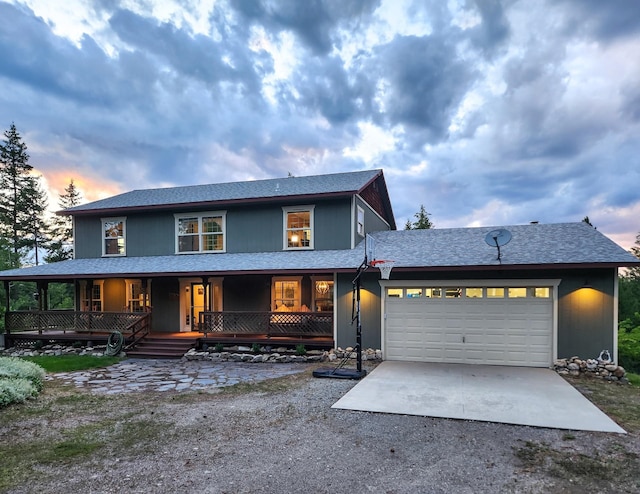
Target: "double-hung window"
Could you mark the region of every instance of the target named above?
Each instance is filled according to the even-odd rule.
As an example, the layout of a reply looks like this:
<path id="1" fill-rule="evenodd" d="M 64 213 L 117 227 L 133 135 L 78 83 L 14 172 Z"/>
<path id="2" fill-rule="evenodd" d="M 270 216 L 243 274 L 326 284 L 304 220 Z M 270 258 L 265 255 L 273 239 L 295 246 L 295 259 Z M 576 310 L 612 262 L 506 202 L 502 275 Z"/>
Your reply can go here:
<path id="1" fill-rule="evenodd" d="M 126 218 L 122 217 L 118 218 L 102 218 L 102 256 L 126 256 Z"/>
<path id="2" fill-rule="evenodd" d="M 365 235 L 365 225 L 364 223 L 365 219 L 365 215 L 363 207 L 357 206 L 357 234 L 360 236 L 364 237 Z"/>
<path id="3" fill-rule="evenodd" d="M 175 215 L 176 225 L 176 253 L 219 252 L 225 252 L 226 248 L 226 237 L 225 233 L 226 225 L 226 212 L 216 212 L 196 213 Z"/>
<path id="4" fill-rule="evenodd" d="M 314 206 L 301 206 L 297 207 L 283 207 L 284 223 L 284 250 L 305 249 L 314 249 L 314 243 L 313 235 L 314 225 Z"/>

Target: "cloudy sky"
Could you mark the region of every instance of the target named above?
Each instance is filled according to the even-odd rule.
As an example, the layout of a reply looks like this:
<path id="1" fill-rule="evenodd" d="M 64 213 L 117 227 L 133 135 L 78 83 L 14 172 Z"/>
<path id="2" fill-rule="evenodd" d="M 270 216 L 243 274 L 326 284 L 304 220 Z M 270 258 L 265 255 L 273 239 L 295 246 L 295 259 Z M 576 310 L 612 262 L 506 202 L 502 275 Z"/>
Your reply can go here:
<path id="1" fill-rule="evenodd" d="M 640 2 L 633 0 L 552 0 L 546 1 L 442 0 L 127 0 L 0 1 L 0 129 L 5 130 L 14 122 L 29 148 L 30 162 L 42 175 L 55 202 L 72 177 L 88 201 L 133 189 L 383 168 L 399 228 L 424 204 L 436 227 L 452 227 L 581 221 L 587 214 L 596 227 L 629 250 L 640 230 Z"/>

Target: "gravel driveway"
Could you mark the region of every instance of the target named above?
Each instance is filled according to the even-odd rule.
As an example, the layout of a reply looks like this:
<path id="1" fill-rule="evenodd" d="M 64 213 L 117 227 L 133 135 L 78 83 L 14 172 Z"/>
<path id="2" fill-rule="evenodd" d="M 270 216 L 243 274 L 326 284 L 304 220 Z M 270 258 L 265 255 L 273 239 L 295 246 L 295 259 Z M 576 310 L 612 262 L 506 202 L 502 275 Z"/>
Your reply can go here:
<path id="1" fill-rule="evenodd" d="M 10 492 L 174 493 L 178 492 L 225 493 L 265 492 L 270 493 L 442 493 L 547 492 L 553 488 L 548 479 L 525 466 L 516 452 L 535 442 L 576 449 L 597 447 L 613 435 L 576 432 L 568 439 L 565 431 L 498 424 L 330 409 L 357 382 L 331 379 L 313 379 L 310 366 L 304 373 L 278 379 L 276 388 L 250 388 L 229 392 L 144 392 L 101 398 L 112 401 L 113 410 L 93 410 L 92 414 L 125 413 L 130 406 L 129 420 L 158 425 L 162 432 L 154 436 L 142 432 L 124 447 L 94 455 L 83 461 L 70 464 L 63 472 L 43 465 L 41 478 Z"/>

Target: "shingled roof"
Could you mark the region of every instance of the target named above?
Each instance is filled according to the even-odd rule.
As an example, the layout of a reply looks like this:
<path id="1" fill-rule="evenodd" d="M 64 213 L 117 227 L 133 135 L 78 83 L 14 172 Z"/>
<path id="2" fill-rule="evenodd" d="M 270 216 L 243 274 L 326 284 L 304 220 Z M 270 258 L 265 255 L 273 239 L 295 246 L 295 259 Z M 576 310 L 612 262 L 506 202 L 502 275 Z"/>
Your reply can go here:
<path id="1" fill-rule="evenodd" d="M 635 257 L 597 230 L 583 222 L 578 223 L 534 224 L 495 227 L 461 228 L 376 232 L 373 236 L 376 242 L 376 258 L 395 260 L 395 267 L 420 268 L 501 267 L 531 267 L 535 266 L 554 267 L 583 265 L 596 266 L 623 266 L 640 265 L 640 260 Z M 511 242 L 501 247 L 500 260 L 497 259 L 497 248 L 486 243 L 485 238 L 488 233 L 499 228 L 507 229 L 512 235 Z"/>
<path id="2" fill-rule="evenodd" d="M 485 235 L 498 227 L 463 228 L 377 232 L 372 235 L 376 243 L 376 258 L 394 260 L 397 271 L 425 271 L 505 269 L 599 267 L 640 266 L 640 261 L 597 230 L 584 223 L 574 223 L 522 225 L 506 226 L 512 235 L 511 241 L 501 248 L 501 259 L 497 260 L 497 250 L 485 242 Z M 84 259 L 72 260 L 21 269 L 0 272 L 0 280 L 93 278 L 236 274 L 265 272 L 272 273 L 301 272 L 354 272 L 364 258 L 364 246 L 361 242 L 355 249 L 310 251 L 221 254 L 202 254 Z"/>
<path id="3" fill-rule="evenodd" d="M 299 198 L 311 196 L 346 196 L 359 193 L 379 177 L 384 177 L 381 169 L 300 177 L 294 177 L 201 185 L 135 190 L 104 199 L 66 209 L 62 213 L 71 214 L 89 214 L 97 212 L 107 212 L 173 207 L 181 205 L 213 204 L 269 200 L 287 198 Z"/>

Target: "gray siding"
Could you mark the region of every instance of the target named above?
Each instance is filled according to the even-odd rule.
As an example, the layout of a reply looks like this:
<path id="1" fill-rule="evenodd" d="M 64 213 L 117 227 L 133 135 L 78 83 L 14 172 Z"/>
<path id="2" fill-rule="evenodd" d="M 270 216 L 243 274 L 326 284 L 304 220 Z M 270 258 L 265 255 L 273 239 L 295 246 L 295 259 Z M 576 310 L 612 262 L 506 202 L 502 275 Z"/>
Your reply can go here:
<path id="1" fill-rule="evenodd" d="M 101 257 L 102 253 L 101 238 L 101 222 L 100 217 L 92 217 L 79 217 L 75 218 L 74 243 L 74 251 L 75 257 L 79 259 L 84 258 L 96 258 Z"/>
<path id="2" fill-rule="evenodd" d="M 598 270 L 538 270 L 508 271 L 501 273 L 499 277 L 485 271 L 452 272 L 392 272 L 391 280 L 412 280 L 429 279 L 434 280 L 497 279 L 562 279 L 558 289 L 558 357 L 570 357 L 576 355 L 585 358 L 596 358 L 604 348 L 612 352 L 615 327 L 614 320 L 614 310 L 615 306 L 614 289 L 617 273 L 616 269 L 602 269 Z M 381 349 L 380 287 L 378 283 L 380 276 L 376 269 L 367 272 L 363 278 L 363 287 L 361 295 L 361 308 L 363 347 Z M 337 344 L 342 347 L 355 345 L 355 327 L 351 325 L 351 283 L 355 274 L 355 269 L 353 275 L 339 274 L 337 290 L 338 304 L 336 310 L 338 321 L 338 331 Z M 586 280 L 594 288 L 582 289 Z"/>
<path id="3" fill-rule="evenodd" d="M 613 269 L 578 272 L 565 275 L 559 287 L 558 322 L 558 358 L 566 357 L 579 356 L 583 358 L 596 358 L 603 349 L 613 352 L 614 330 L 613 317 L 615 300 L 613 295 L 617 271 Z M 583 288 L 586 280 L 593 288 Z"/>
<path id="4" fill-rule="evenodd" d="M 228 208 L 226 218 L 226 253 L 252 252 L 273 252 L 283 250 L 284 226 L 282 204 L 274 205 Z M 175 253 L 175 220 L 173 212 L 132 214 L 126 216 L 126 255 L 130 257 L 145 256 L 170 255 Z M 286 205 L 314 205 L 314 246 L 315 250 L 340 249 L 348 249 L 351 245 L 351 203 L 349 199 L 319 201 L 315 203 L 292 203 Z M 96 258 L 102 256 L 102 243 L 101 216 L 76 217 L 76 258 Z"/>
<path id="5" fill-rule="evenodd" d="M 364 349 L 368 348 L 381 349 L 380 296 L 379 274 L 366 272 L 361 279 L 361 301 L 360 306 L 362 333 L 362 345 Z M 336 345 L 344 348 L 356 345 L 356 323 L 351 324 L 352 318 L 353 285 L 352 283 L 355 276 L 355 267 L 353 274 L 338 274 L 336 291 L 337 301 L 336 313 L 338 331 Z"/>
<path id="6" fill-rule="evenodd" d="M 151 304 L 153 309 L 152 314 L 152 326 L 154 332 L 177 332 L 181 330 L 180 319 L 180 306 L 181 302 L 180 297 L 179 282 L 177 278 L 154 278 L 151 284 Z"/>
<path id="7" fill-rule="evenodd" d="M 363 208 L 365 216 L 365 233 L 370 233 L 380 231 L 390 230 L 389 225 L 364 201 L 359 197 L 355 196 L 356 206 Z M 357 207 L 355 208 L 353 222 L 353 232 L 356 246 L 364 237 L 357 234 Z"/>

